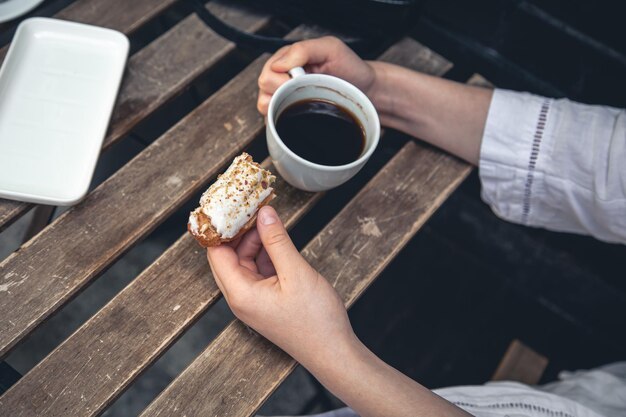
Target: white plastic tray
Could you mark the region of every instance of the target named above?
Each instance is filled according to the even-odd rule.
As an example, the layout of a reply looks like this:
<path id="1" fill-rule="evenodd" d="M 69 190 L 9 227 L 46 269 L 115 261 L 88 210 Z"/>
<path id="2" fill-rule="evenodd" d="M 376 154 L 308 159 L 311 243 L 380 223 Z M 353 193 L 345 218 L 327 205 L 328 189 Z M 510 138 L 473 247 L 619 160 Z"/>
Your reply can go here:
<path id="1" fill-rule="evenodd" d="M 18 28 L 0 72 L 0 197 L 31 202 L 55 205 L 70 205 L 80 200 L 87 192 L 119 87 L 129 49 L 128 39 L 117 31 L 76 23 L 44 18 L 32 18 L 22 22 Z"/>

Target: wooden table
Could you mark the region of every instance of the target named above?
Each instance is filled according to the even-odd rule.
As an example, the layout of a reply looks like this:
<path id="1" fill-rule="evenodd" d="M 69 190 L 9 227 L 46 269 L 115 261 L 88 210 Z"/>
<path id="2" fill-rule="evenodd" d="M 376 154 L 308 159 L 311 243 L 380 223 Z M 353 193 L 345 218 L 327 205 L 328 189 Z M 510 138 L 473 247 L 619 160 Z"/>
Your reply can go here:
<path id="1" fill-rule="evenodd" d="M 261 135 L 265 124 L 256 110 L 257 78 L 267 55 L 257 58 L 92 192 L 0 263 L 0 358 L 4 357 L 29 334 L 99 276 L 108 267 L 208 184 L 232 159 Z M 89 416 L 101 414 L 137 377 L 163 354 L 202 314 L 211 314 L 210 308 L 221 296 L 206 262 L 205 255 L 181 224 L 181 237 L 151 265 L 0 398 L 0 416 Z M 425 145 L 409 141 L 301 251 L 307 260 L 332 282 L 348 307 L 358 298 L 472 169 L 466 163 Z M 237 416 L 252 415 L 297 365 L 290 357 L 235 319 L 148 407 L 141 416 Z M 197 79 L 236 53 L 236 48 L 203 25 L 195 15 L 190 15 L 131 56 L 104 145 L 104 152 Z M 77 0 L 55 17 L 109 27 L 130 34 L 174 4 L 176 0 Z M 438 76 L 447 72 L 453 65 L 413 39 L 405 38 L 390 48 L 379 58 Z M 275 207 L 290 228 L 323 196 L 296 190 L 278 178 Z M 274 24 L 272 17 L 237 6 L 211 2 L 208 8 L 238 27 L 255 32 Z M 29 204 L 0 200 L 0 230 L 33 207 Z M 298 26 L 287 37 L 317 36 L 322 29 Z M 481 84 L 480 76 L 469 81 Z"/>

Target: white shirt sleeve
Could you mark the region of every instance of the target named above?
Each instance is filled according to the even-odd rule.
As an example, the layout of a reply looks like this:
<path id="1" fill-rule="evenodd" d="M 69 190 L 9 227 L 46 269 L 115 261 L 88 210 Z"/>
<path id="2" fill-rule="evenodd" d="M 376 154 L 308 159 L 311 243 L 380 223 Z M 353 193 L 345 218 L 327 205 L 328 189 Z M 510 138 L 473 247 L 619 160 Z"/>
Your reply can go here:
<path id="1" fill-rule="evenodd" d="M 479 174 L 482 186 L 482 198 L 500 218 L 517 223 L 559 231 L 589 234 L 603 241 L 626 243 L 626 111 L 604 106 L 590 106 L 563 99 L 556 100 L 518 92 L 495 89 L 490 107 L 482 142 L 479 166 Z"/>

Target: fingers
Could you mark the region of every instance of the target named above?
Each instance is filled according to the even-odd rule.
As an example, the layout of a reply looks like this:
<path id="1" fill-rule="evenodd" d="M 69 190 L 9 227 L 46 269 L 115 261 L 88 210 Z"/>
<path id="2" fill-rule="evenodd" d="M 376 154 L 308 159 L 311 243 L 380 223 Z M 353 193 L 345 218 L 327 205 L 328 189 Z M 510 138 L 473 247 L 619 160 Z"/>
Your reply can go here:
<path id="1" fill-rule="evenodd" d="M 268 59 L 264 65 L 258 80 L 258 85 L 261 91 L 265 91 L 271 94 L 281 85 L 290 78 L 286 71 L 280 72 L 276 72 L 271 69 L 272 65 L 276 60 L 281 58 L 288 49 L 289 46 L 280 49 L 276 54 Z"/>
<path id="2" fill-rule="evenodd" d="M 274 275 L 276 275 L 276 271 L 272 262 L 265 248 L 263 248 L 256 258 L 256 263 L 259 273 L 264 277 L 268 277 Z"/>
<path id="3" fill-rule="evenodd" d="M 242 237 L 238 237 L 238 238 L 234 240 L 229 242 L 223 243 L 223 245 L 229 246 L 236 250 L 238 246 L 242 239 Z"/>
<path id="4" fill-rule="evenodd" d="M 207 248 L 207 258 L 217 284 L 224 295 L 227 299 L 234 293 L 238 293 L 248 290 L 251 283 L 256 282 L 256 278 L 253 272 L 243 267 L 239 264 L 239 258 L 234 248 L 228 245 L 221 245 Z"/>
<path id="5" fill-rule="evenodd" d="M 278 73 L 270 71 L 263 71 L 259 77 L 258 82 L 258 86 L 261 92 L 269 94 L 273 94 L 279 87 L 290 79 L 289 75 L 285 73 Z"/>
<path id="6" fill-rule="evenodd" d="M 306 263 L 292 242 L 284 226 L 280 220 L 275 210 L 270 206 L 265 206 L 260 209 L 257 220 L 257 229 L 264 247 L 279 276 L 286 276 L 307 264 Z"/>
<path id="7" fill-rule="evenodd" d="M 276 274 L 276 271 L 268 254 L 263 245 L 257 229 L 256 228 L 246 233 L 236 250 L 239 260 L 240 265 L 244 266 L 254 272 L 258 272 L 261 276 L 258 277 L 258 279 L 266 278 Z"/>
<path id="8" fill-rule="evenodd" d="M 257 103 L 257 109 L 262 114 L 266 116 L 271 96 L 281 84 L 289 80 L 288 74 L 284 73 L 277 73 L 272 71 L 270 67 L 275 60 L 280 58 L 290 46 L 287 46 L 280 49 L 271 57 L 265 63 L 258 80 L 259 91 L 259 95 Z"/>
<path id="9" fill-rule="evenodd" d="M 258 270 L 255 260 L 257 256 L 262 248 L 262 243 L 257 230 L 253 229 L 244 235 L 240 243 L 236 248 L 236 252 L 239 258 L 239 264 L 256 273 Z"/>
<path id="10" fill-rule="evenodd" d="M 270 69 L 279 73 L 283 73 L 295 67 L 309 65 L 321 64 L 329 60 L 332 54 L 336 53 L 337 48 L 344 47 L 343 43 L 336 37 L 326 37 L 312 39 L 294 43 L 275 60 L 271 64 Z"/>
<path id="11" fill-rule="evenodd" d="M 257 108 L 260 113 L 264 116 L 266 116 L 268 112 L 269 104 L 271 97 L 271 95 L 260 91 L 257 103 Z"/>
<path id="12" fill-rule="evenodd" d="M 308 65 L 313 66 L 321 65 L 328 61 L 333 54 L 337 55 L 338 49 L 347 48 L 339 39 L 332 37 L 324 37 L 322 38 L 314 39 L 298 42 L 280 49 L 266 62 L 258 79 L 259 93 L 257 104 L 257 108 L 261 114 L 266 115 L 269 104 L 272 94 L 283 84 L 291 78 L 286 72 L 295 67 Z"/>
<path id="13" fill-rule="evenodd" d="M 273 62 L 283 57 L 288 50 L 293 45 L 287 45 L 278 49 L 268 60 L 265 64 L 264 66 L 264 70 L 269 68 Z"/>

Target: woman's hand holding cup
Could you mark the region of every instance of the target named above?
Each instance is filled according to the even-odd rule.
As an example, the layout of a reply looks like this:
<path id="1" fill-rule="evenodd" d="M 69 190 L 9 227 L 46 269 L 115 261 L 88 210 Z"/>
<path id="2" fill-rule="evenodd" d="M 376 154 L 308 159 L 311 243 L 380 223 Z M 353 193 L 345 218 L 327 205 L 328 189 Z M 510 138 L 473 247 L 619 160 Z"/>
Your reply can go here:
<path id="1" fill-rule="evenodd" d="M 316 192 L 328 190 L 343 184 L 359 172 L 373 153 L 378 143 L 380 134 L 380 123 L 378 115 L 366 92 L 373 88 L 376 77 L 372 66 L 361 59 L 338 39 L 328 37 L 300 42 L 280 50 L 268 61 L 259 79 L 260 92 L 258 104 L 259 110 L 266 115 L 266 135 L 269 152 L 275 167 L 281 177 L 293 186 L 303 190 Z M 279 133 L 277 127 L 281 115 L 298 104 L 311 102 L 330 103 L 339 113 L 346 114 L 358 126 L 360 139 L 356 144 L 345 131 L 342 135 L 333 125 L 334 121 L 326 118 L 329 114 L 318 108 L 309 110 L 314 114 L 324 117 L 307 129 L 306 123 L 296 123 L 297 129 Z M 335 158 L 349 146 L 353 147 L 358 146 L 355 158 Z M 330 158 L 315 159 L 310 155 L 321 155 L 330 154 Z M 299 145 L 303 145 L 314 152 L 307 152 L 302 148 L 296 152 Z M 333 164 L 334 160 L 342 160 L 341 164 Z M 289 147 L 286 142 L 292 142 Z"/>
<path id="2" fill-rule="evenodd" d="M 373 65 L 363 60 L 339 39 L 335 37 L 327 36 L 325 37 L 298 42 L 280 49 L 267 61 L 258 79 L 259 89 L 257 108 L 261 114 L 266 115 L 271 97 L 280 86 L 290 79 L 288 71 L 295 67 L 304 67 L 307 73 L 321 73 L 335 76 L 349 82 L 369 96 L 376 79 L 376 72 Z"/>

